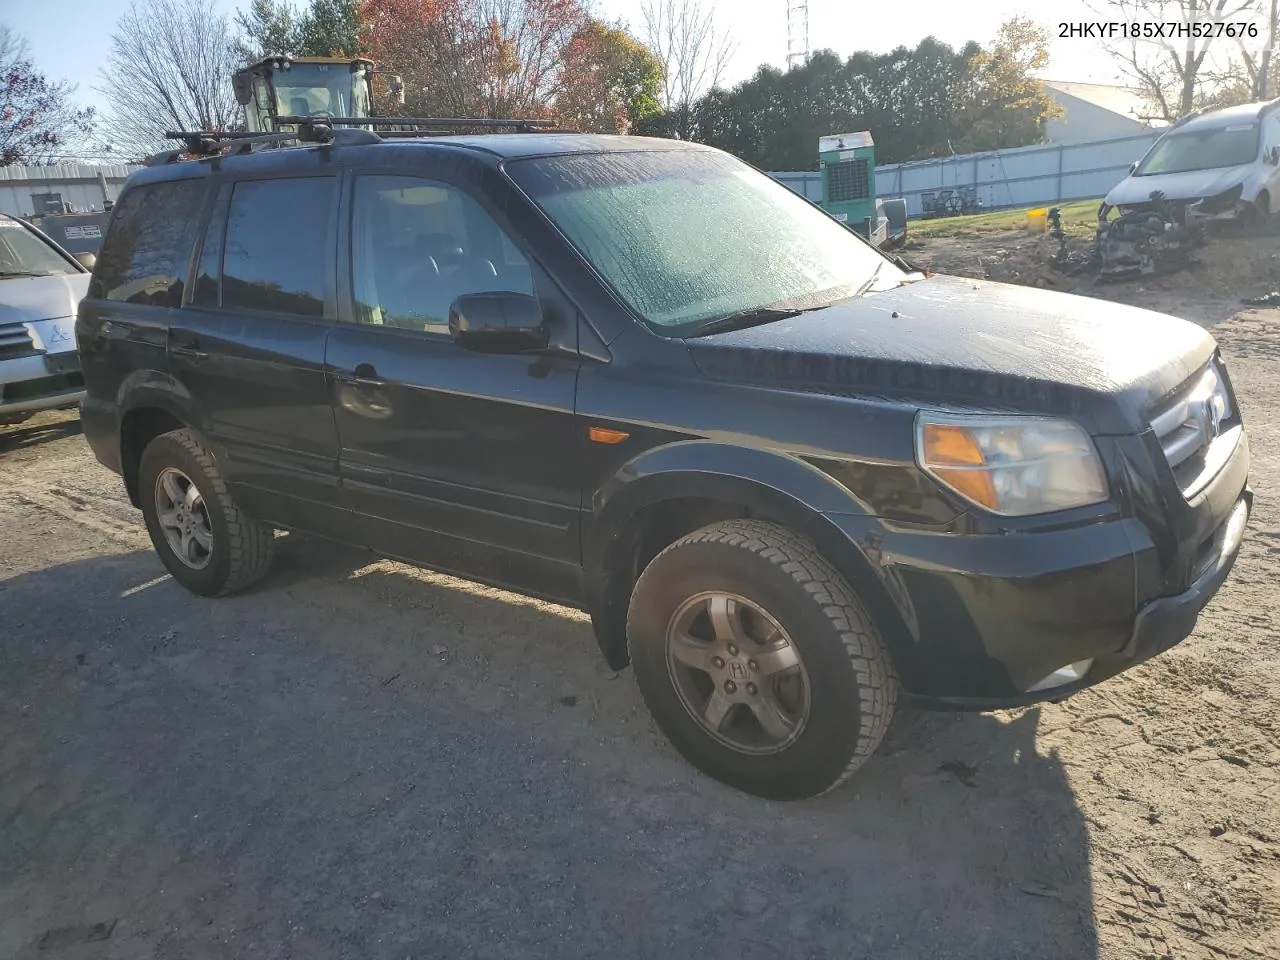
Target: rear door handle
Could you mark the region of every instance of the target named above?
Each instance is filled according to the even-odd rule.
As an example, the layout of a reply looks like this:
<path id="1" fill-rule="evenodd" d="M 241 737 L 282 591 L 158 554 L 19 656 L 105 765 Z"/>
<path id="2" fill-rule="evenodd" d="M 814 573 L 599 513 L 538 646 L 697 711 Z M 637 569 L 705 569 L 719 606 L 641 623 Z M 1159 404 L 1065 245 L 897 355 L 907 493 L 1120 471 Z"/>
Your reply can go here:
<path id="1" fill-rule="evenodd" d="M 341 377 L 346 381 L 357 385 L 375 387 L 382 387 L 386 385 L 386 381 L 378 377 L 376 369 L 370 363 L 360 363 L 354 369 L 352 375 Z"/>

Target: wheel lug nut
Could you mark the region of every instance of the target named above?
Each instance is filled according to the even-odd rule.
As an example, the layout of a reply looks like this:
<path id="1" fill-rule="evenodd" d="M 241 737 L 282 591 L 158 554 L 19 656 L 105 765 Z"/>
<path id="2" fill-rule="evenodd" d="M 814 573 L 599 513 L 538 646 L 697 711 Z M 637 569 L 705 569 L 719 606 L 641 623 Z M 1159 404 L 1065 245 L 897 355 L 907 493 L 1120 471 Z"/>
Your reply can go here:
<path id="1" fill-rule="evenodd" d="M 712 663 L 714 667 L 718 669 L 722 669 L 725 665 L 725 661 L 719 656 L 712 657 Z"/>
<path id="2" fill-rule="evenodd" d="M 746 686 L 747 691 L 750 695 L 754 696 L 757 694 L 758 690 L 754 683 L 749 682 Z"/>
<path id="3" fill-rule="evenodd" d="M 727 649 L 730 656 L 735 656 L 738 654 L 738 650 L 734 644 L 730 644 Z"/>
<path id="4" fill-rule="evenodd" d="M 727 680 L 725 684 L 724 688 L 726 692 L 731 694 L 736 693 L 737 687 L 736 683 L 731 680 Z"/>

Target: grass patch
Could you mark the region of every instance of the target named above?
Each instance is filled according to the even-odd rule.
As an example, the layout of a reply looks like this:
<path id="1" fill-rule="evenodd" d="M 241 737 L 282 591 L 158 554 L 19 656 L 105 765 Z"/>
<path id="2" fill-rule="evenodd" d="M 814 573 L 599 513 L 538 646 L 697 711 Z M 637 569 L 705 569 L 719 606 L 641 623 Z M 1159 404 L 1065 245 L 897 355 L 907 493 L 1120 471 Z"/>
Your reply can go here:
<path id="1" fill-rule="evenodd" d="M 1055 204 L 1044 204 L 1035 206 L 984 213 L 926 220 L 912 220 L 908 225 L 908 236 L 917 238 L 973 236 L 992 232 L 1025 229 L 1027 212 L 1038 207 L 1051 208 Z M 1091 239 L 1096 230 L 1099 198 L 1060 204 L 1064 231 L 1069 235 Z"/>

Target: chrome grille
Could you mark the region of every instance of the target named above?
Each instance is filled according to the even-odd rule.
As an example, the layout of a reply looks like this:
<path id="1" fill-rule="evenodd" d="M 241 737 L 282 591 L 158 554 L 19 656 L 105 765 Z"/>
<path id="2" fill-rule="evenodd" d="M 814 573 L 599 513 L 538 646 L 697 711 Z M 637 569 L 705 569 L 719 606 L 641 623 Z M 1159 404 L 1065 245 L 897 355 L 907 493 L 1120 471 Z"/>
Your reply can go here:
<path id="1" fill-rule="evenodd" d="M 0 324 L 0 359 L 7 359 L 34 354 L 38 352 L 28 329 L 24 323 L 16 323 Z"/>
<path id="2" fill-rule="evenodd" d="M 1187 493 L 1188 483 L 1201 473 L 1208 450 L 1234 415 L 1225 379 L 1215 362 L 1206 369 L 1151 418 L 1151 425 L 1166 458 L 1183 490 Z"/>

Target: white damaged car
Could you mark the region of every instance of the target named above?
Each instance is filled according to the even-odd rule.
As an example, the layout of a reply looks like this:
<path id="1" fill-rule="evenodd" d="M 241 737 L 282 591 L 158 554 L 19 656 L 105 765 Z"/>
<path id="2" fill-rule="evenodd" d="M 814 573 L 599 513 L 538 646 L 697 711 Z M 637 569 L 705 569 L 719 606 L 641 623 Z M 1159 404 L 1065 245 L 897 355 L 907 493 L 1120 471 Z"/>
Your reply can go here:
<path id="1" fill-rule="evenodd" d="M 1151 147 L 1142 159 L 1133 164 L 1129 175 L 1105 196 L 1102 209 L 1117 208 L 1121 214 L 1149 207 L 1156 192 L 1182 223 L 1188 218 L 1265 220 L 1280 212 L 1280 99 L 1194 113 L 1179 121 Z"/>

